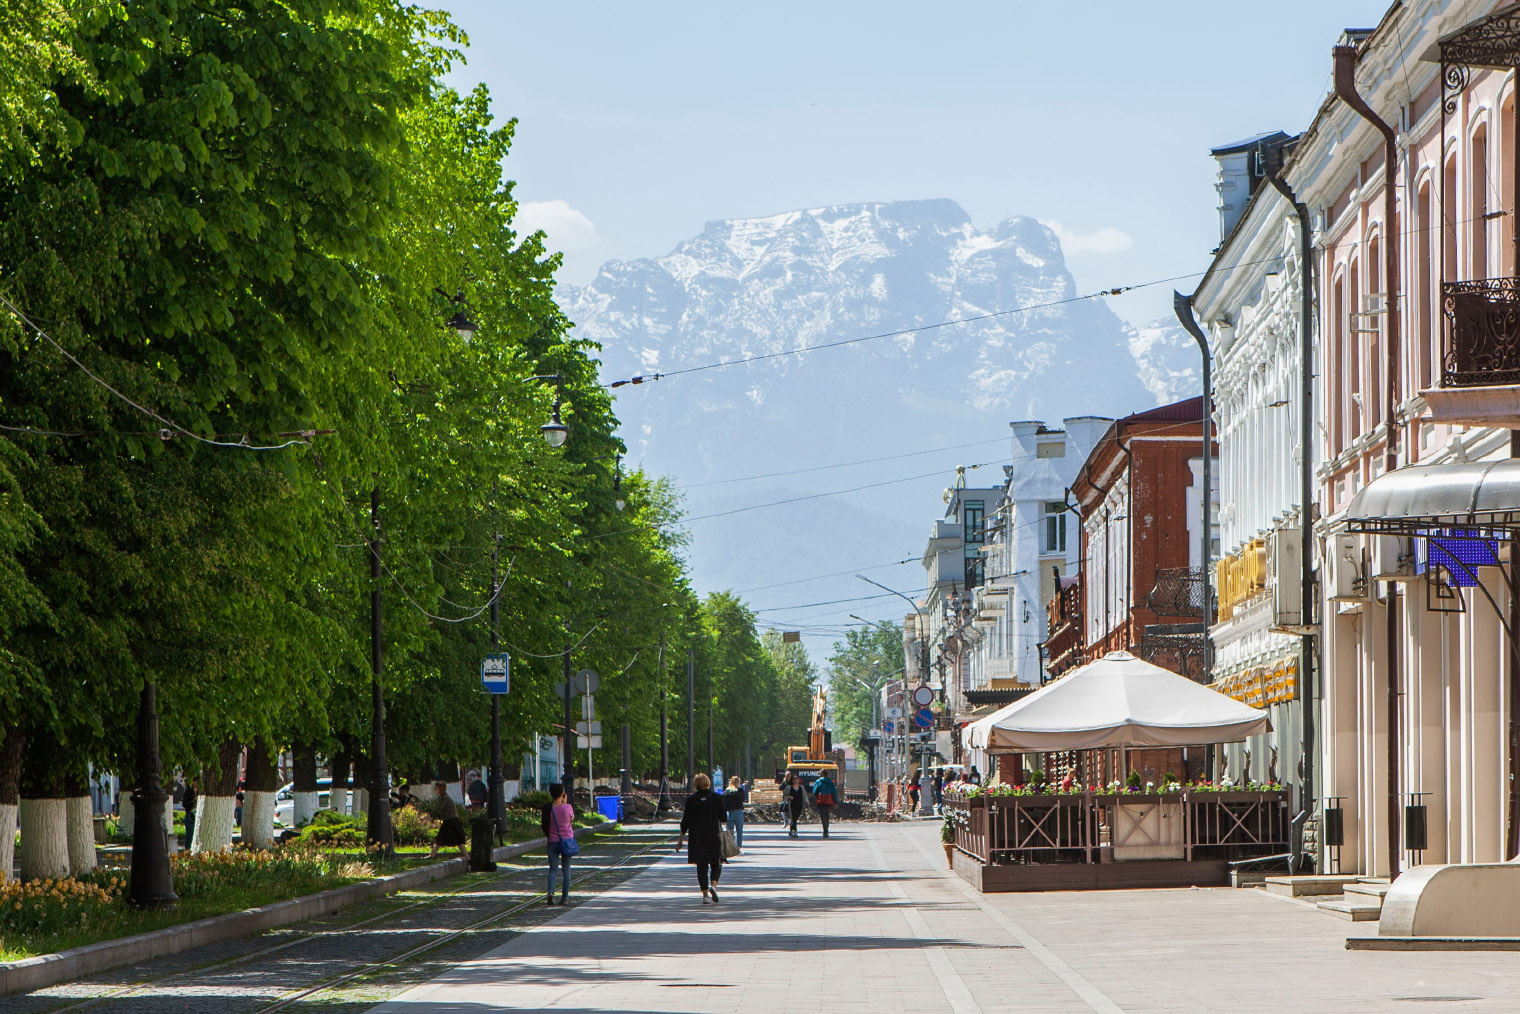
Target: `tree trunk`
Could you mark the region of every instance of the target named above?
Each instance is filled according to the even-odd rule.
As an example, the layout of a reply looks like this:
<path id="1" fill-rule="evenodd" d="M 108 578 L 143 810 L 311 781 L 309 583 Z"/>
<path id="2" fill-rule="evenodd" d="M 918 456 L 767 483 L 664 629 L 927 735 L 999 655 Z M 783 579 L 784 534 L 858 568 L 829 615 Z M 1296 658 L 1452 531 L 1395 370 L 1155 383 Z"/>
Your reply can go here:
<path id="1" fill-rule="evenodd" d="M 23 879 L 62 878 L 69 876 L 69 855 L 67 829 L 66 801 L 63 797 L 33 798 L 22 797 L 19 805 L 20 845 L 20 874 Z"/>
<path id="2" fill-rule="evenodd" d="M 315 746 L 299 742 L 292 747 L 293 768 L 294 826 L 301 827 L 310 822 L 319 807 L 319 796 L 317 780 L 317 762 Z"/>
<path id="3" fill-rule="evenodd" d="M 32 750 L 24 751 L 21 763 L 19 821 L 21 833 L 20 846 L 20 872 L 24 879 L 43 877 L 68 877 L 69 861 L 65 777 L 55 759 L 60 755 L 56 741 L 49 743 L 40 741 L 35 737 L 29 737 Z"/>
<path id="4" fill-rule="evenodd" d="M 13 726 L 0 731 L 4 738 L 0 740 L 0 884 L 12 877 L 14 869 L 15 834 L 17 829 L 21 762 L 24 738 L 19 728 Z"/>
<path id="5" fill-rule="evenodd" d="M 348 798 L 349 774 L 352 754 L 345 743 L 331 758 L 331 792 L 329 806 L 341 814 L 349 813 Z"/>
<path id="6" fill-rule="evenodd" d="M 201 791 L 198 802 L 196 824 L 191 849 L 196 853 L 221 851 L 230 848 L 234 824 L 235 797 L 241 746 L 230 737 L 218 749 L 217 768 L 203 771 L 200 781 Z"/>
<path id="7" fill-rule="evenodd" d="M 367 813 L 369 806 L 369 795 L 368 786 L 370 782 L 369 771 L 369 758 L 362 754 L 356 754 L 354 758 L 354 785 L 352 810 L 354 814 Z"/>
<path id="8" fill-rule="evenodd" d="M 93 807 L 88 791 L 88 781 L 76 770 L 68 778 L 64 789 L 66 804 L 66 836 L 70 874 L 92 871 L 96 865 L 96 852 L 93 829 Z"/>
<path id="9" fill-rule="evenodd" d="M 242 839 L 245 844 L 259 848 L 271 848 L 274 841 L 273 828 L 275 793 L 278 788 L 274 754 L 261 739 L 249 746 L 245 781 L 242 823 Z"/>

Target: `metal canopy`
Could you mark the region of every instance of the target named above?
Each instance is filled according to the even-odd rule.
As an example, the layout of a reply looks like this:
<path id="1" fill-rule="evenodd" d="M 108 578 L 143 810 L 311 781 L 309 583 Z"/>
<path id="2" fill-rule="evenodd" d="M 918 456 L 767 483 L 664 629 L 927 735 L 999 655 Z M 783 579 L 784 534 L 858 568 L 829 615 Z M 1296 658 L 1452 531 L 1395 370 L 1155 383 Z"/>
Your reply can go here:
<path id="1" fill-rule="evenodd" d="M 1346 531 L 1356 533 L 1420 536 L 1438 535 L 1443 530 L 1457 529 L 1511 539 L 1520 531 L 1520 459 L 1505 459 L 1497 461 L 1406 466 L 1373 480 L 1353 497 L 1346 511 Z"/>
<path id="2" fill-rule="evenodd" d="M 1520 67 L 1520 2 L 1480 18 L 1440 38 L 1436 44 L 1440 62 L 1446 65 L 1459 65 L 1476 68 L 1505 69 Z"/>

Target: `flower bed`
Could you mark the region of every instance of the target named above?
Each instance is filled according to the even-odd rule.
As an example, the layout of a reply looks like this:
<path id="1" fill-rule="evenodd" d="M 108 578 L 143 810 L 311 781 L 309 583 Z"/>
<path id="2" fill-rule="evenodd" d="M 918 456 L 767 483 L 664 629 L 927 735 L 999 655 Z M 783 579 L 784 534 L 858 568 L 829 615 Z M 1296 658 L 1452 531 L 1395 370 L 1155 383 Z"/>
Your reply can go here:
<path id="1" fill-rule="evenodd" d="M 176 912 L 145 912 L 132 909 L 127 902 L 128 877 L 123 870 L 101 870 L 76 877 L 0 883 L 0 960 L 12 960 L 110 938 L 119 937 L 342 886 L 412 863 L 382 863 L 368 856 L 322 851 L 313 846 L 293 843 L 273 850 L 232 849 L 213 853 L 176 853 L 171 859 L 175 890 L 181 900 Z"/>

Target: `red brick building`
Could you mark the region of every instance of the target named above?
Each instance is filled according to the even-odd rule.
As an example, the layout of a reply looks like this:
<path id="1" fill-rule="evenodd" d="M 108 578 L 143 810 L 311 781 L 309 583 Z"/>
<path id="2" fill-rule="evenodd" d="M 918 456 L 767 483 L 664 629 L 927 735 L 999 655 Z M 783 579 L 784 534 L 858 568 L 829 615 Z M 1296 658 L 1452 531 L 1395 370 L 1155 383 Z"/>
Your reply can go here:
<path id="1" fill-rule="evenodd" d="M 1113 650 L 1125 650 L 1169 669 L 1202 678 L 1205 635 L 1202 598 L 1209 593 L 1201 559 L 1202 397 L 1150 409 L 1115 421 L 1093 449 L 1071 488 L 1081 519 L 1082 568 L 1080 572 L 1083 661 L 1096 659 Z M 1132 751 L 1128 766 L 1148 781 L 1159 781 L 1163 772 L 1200 768 L 1192 756 L 1184 766 L 1181 750 Z M 1093 773 L 1105 781 L 1125 773 L 1117 756 Z"/>

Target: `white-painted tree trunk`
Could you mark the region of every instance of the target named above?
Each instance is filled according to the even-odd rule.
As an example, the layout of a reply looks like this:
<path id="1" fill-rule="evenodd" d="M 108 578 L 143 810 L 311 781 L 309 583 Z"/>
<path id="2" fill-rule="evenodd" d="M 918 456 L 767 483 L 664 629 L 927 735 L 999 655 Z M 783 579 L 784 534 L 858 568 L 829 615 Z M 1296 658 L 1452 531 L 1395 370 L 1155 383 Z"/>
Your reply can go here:
<path id="1" fill-rule="evenodd" d="M 75 874 L 91 871 L 96 868 L 96 844 L 94 839 L 93 808 L 91 797 L 85 795 L 66 798 L 67 843 L 70 873 Z"/>
<path id="2" fill-rule="evenodd" d="M 14 866 L 15 841 L 18 815 L 17 806 L 12 804 L 0 804 L 0 884 L 13 876 Z"/>
<path id="3" fill-rule="evenodd" d="M 295 791 L 294 796 L 294 815 L 293 819 L 295 827 L 302 827 L 309 823 L 318 810 L 319 806 L 319 793 L 315 791 Z"/>
<path id="4" fill-rule="evenodd" d="M 273 823 L 275 808 L 275 792 L 269 791 L 247 790 L 245 794 L 242 815 L 242 840 L 243 844 L 259 848 L 270 848 L 273 844 Z"/>
<path id="5" fill-rule="evenodd" d="M 200 795 L 198 802 L 196 824 L 191 850 L 197 853 L 223 851 L 231 846 L 236 799 L 232 796 L 220 796 Z"/>
<path id="6" fill-rule="evenodd" d="M 135 814 L 134 804 L 130 792 L 123 792 L 120 798 L 120 811 L 118 819 L 118 826 L 121 833 L 131 837 L 133 831 Z"/>
<path id="7" fill-rule="evenodd" d="M 368 810 L 368 801 L 369 793 L 368 789 L 360 789 L 352 794 L 353 798 L 353 803 L 352 814 L 367 814 Z"/>
<path id="8" fill-rule="evenodd" d="M 167 843 L 167 852 L 171 855 L 180 851 L 177 835 L 174 831 L 174 806 L 171 798 L 164 801 L 162 815 L 162 825 Z"/>
<path id="9" fill-rule="evenodd" d="M 20 843 L 20 872 L 24 879 L 51 877 L 62 878 L 69 875 L 69 861 L 66 802 L 63 798 L 35 799 L 22 798 L 19 805 Z"/>

